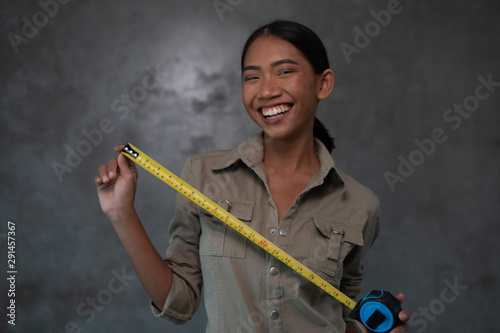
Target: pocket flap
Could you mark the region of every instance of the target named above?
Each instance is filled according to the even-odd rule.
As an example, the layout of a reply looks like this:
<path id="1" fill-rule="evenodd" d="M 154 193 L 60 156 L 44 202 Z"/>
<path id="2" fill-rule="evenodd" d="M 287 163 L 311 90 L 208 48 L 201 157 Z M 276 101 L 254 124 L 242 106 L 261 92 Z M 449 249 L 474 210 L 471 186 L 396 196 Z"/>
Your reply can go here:
<path id="1" fill-rule="evenodd" d="M 242 200 L 236 200 L 222 199 L 228 201 L 231 205 L 228 212 L 237 218 L 242 221 L 249 222 L 252 220 L 255 203 L 250 201 Z M 224 202 L 219 205 L 224 209 L 227 209 L 227 203 Z M 209 216 L 213 216 L 214 215 L 205 210 L 204 213 Z M 214 200 L 217 204 L 220 200 Z"/>
<path id="2" fill-rule="evenodd" d="M 349 225 L 344 225 L 341 221 L 329 219 L 319 216 L 315 215 L 313 218 L 316 227 L 323 236 L 329 239 L 333 236 L 342 236 L 343 240 L 356 245 L 363 246 L 364 242 L 362 229 Z"/>
<path id="3" fill-rule="evenodd" d="M 342 227 L 345 229 L 345 233 L 344 237 L 345 241 L 346 241 L 359 246 L 364 246 L 363 230 L 357 227 L 355 227 L 347 225 Z"/>

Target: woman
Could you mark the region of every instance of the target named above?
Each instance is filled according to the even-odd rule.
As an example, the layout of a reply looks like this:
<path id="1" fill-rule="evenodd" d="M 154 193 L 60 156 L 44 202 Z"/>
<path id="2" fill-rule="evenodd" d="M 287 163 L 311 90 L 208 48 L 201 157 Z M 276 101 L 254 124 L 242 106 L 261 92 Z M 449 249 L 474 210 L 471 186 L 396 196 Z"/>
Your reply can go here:
<path id="1" fill-rule="evenodd" d="M 316 34 L 302 25 L 287 21 L 277 21 L 256 30 L 247 40 L 241 58 L 243 103 L 250 118 L 261 127 L 262 132 L 248 139 L 233 150 L 202 153 L 192 157 L 187 162 L 180 177 L 195 187 L 349 296 L 355 298 L 360 291 L 364 271 L 362 260 L 378 234 L 379 220 L 379 201 L 372 192 L 335 168 L 330 152 L 333 148 L 333 140 L 315 116 L 318 102 L 328 97 L 334 87 L 334 74 L 329 65 L 325 49 Z M 144 230 L 133 205 L 137 179 L 137 171 L 134 163 L 121 156 L 100 167 L 95 180 L 102 209 L 112 223 L 151 301 L 154 314 L 176 324 L 189 320 L 198 307 L 203 287 L 208 319 L 207 332 L 358 332 L 347 315 L 349 310 L 317 287 L 184 197 L 179 195 L 169 234 L 170 243 L 165 260 L 156 252 Z M 396 328 L 392 332 L 407 332 L 405 324 Z M 401 320 L 408 320 L 408 312 L 400 312 Z M 368 330 L 358 323 L 363 333 Z"/>

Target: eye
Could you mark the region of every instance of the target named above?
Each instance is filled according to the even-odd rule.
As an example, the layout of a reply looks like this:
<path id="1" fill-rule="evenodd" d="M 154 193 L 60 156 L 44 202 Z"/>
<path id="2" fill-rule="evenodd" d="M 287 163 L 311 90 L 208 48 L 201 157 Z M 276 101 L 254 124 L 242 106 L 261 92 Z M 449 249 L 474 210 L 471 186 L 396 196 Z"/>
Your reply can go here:
<path id="1" fill-rule="evenodd" d="M 254 75 L 247 75 L 249 76 L 245 76 L 243 80 L 246 81 L 252 81 L 258 79 L 258 76 Z"/>
<path id="2" fill-rule="evenodd" d="M 294 72 L 292 71 L 294 70 L 287 69 L 285 70 L 283 70 L 279 71 L 278 76 L 281 76 L 289 74 Z"/>

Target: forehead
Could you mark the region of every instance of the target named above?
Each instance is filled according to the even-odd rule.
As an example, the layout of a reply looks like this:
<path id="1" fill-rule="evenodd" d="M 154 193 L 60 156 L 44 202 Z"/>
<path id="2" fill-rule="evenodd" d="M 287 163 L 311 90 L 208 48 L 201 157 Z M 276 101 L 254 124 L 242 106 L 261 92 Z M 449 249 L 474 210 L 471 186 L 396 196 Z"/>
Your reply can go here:
<path id="1" fill-rule="evenodd" d="M 248 49 L 244 59 L 244 66 L 258 65 L 261 66 L 268 65 L 274 62 L 284 59 L 289 59 L 293 60 L 299 64 L 303 64 L 308 63 L 302 52 L 290 43 L 276 36 L 263 35 L 254 40 Z"/>

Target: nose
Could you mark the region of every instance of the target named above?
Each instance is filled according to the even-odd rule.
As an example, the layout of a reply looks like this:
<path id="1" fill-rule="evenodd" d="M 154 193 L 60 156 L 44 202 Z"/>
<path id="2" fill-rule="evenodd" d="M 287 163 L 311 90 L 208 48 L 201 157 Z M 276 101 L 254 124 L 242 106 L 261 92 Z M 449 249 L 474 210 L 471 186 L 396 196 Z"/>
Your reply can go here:
<path id="1" fill-rule="evenodd" d="M 282 92 L 276 80 L 276 78 L 272 77 L 266 77 L 261 79 L 259 90 L 259 95 L 258 97 L 262 99 L 272 99 L 272 98 L 280 96 Z"/>

